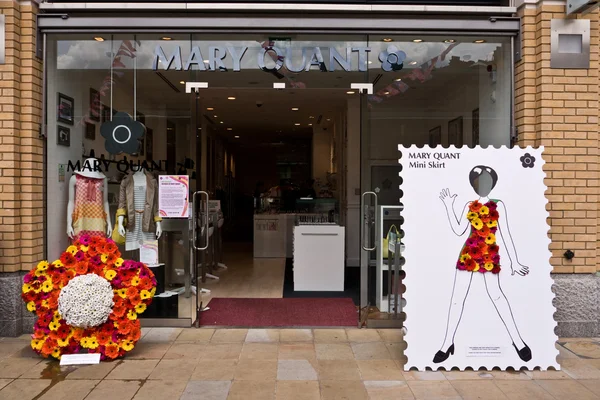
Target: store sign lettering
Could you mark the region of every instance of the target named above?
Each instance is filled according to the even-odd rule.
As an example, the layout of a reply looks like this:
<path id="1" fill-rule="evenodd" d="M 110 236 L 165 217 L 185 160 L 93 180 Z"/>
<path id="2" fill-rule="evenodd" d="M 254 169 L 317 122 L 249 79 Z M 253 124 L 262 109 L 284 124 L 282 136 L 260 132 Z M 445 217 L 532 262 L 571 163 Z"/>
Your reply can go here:
<path id="1" fill-rule="evenodd" d="M 106 173 L 111 171 L 111 165 L 114 165 L 117 170 L 122 173 L 126 173 L 138 171 L 141 167 L 148 171 L 166 171 L 168 166 L 167 160 L 149 161 L 129 160 L 125 159 L 118 161 L 107 160 L 103 158 L 96 159 L 91 163 L 83 163 L 79 160 L 75 162 L 69 160 L 67 166 L 67 172 L 85 171 Z"/>
<path id="2" fill-rule="evenodd" d="M 344 51 L 340 51 L 334 47 L 327 47 L 329 56 L 326 60 L 320 47 L 306 47 L 302 49 L 302 55 L 294 54 L 292 48 L 283 49 L 273 46 L 266 46 L 259 51 L 256 63 L 257 67 L 268 72 L 278 71 L 283 67 L 292 72 L 309 71 L 312 67 L 331 72 L 341 69 L 348 72 L 355 70 L 362 72 L 367 71 L 367 54 L 372 50 L 368 47 L 347 47 Z M 165 53 L 161 46 L 156 46 L 153 64 L 153 70 L 159 70 L 159 63 L 166 70 L 173 69 L 179 71 L 188 71 L 192 69 L 203 71 L 227 71 L 224 60 L 229 57 L 233 64 L 233 71 L 241 71 L 241 62 L 249 47 L 221 46 L 215 46 L 209 47 L 207 59 L 202 53 L 199 47 L 193 47 L 185 62 L 180 46 L 175 47 L 171 53 Z M 266 67 L 265 59 L 272 59 L 275 64 L 273 68 Z"/>

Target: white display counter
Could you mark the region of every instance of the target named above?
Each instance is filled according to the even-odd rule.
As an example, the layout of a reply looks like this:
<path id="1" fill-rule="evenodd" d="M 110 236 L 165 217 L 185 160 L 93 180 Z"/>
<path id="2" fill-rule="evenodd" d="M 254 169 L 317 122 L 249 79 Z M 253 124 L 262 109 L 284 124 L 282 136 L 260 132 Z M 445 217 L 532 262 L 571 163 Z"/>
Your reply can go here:
<path id="1" fill-rule="evenodd" d="M 294 291 L 344 291 L 345 232 L 345 228 L 337 225 L 301 225 L 294 227 L 293 258 Z"/>

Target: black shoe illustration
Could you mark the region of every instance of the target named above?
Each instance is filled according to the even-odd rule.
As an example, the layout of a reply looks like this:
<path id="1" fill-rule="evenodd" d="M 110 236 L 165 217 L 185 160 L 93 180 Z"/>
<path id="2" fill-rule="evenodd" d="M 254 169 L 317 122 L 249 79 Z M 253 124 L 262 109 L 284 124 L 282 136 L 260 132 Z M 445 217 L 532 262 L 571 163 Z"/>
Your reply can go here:
<path id="1" fill-rule="evenodd" d="M 528 346 L 528 345 L 523 342 L 525 346 L 525 347 L 519 350 L 513 342 L 513 346 L 521 359 L 522 360 L 526 362 L 530 361 L 532 359 L 532 355 L 531 350 Z"/>
<path id="2" fill-rule="evenodd" d="M 440 363 L 446 360 L 452 354 L 453 356 L 455 348 L 453 343 L 448 349 L 446 352 L 442 352 L 441 350 L 436 353 L 433 360 L 434 363 Z"/>

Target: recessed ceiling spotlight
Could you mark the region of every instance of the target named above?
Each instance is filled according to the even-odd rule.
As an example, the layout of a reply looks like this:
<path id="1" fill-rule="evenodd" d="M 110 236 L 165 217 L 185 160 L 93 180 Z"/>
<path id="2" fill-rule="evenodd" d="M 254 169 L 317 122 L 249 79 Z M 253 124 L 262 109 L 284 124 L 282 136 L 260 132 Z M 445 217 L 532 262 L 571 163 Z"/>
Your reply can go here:
<path id="1" fill-rule="evenodd" d="M 408 64 L 412 65 L 416 65 L 418 63 L 416 61 L 412 61 Z"/>
<path id="2" fill-rule="evenodd" d="M 235 139 L 239 139 L 241 137 L 237 135 L 233 137 L 237 138 Z"/>
<path id="3" fill-rule="evenodd" d="M 294 107 L 290 110 L 294 111 L 298 111 L 300 109 L 298 107 Z"/>
<path id="4" fill-rule="evenodd" d="M 230 127 L 226 129 L 229 131 L 231 131 L 234 130 Z"/>
<path id="5" fill-rule="evenodd" d="M 311 123 L 309 123 L 308 126 L 313 126 L 313 124 Z"/>
<path id="6" fill-rule="evenodd" d="M 327 121 L 331 121 L 330 117 L 329 119 L 328 117 Z"/>
<path id="7" fill-rule="evenodd" d="M 225 122 L 221 121 L 220 120 L 220 124 L 223 124 Z"/>
<path id="8" fill-rule="evenodd" d="M 351 95 L 356 93 L 353 91 L 347 91 L 347 94 Z"/>
<path id="9" fill-rule="evenodd" d="M 394 80 L 398 82 L 403 80 L 401 79 L 403 78 L 398 78 Z"/>
<path id="10" fill-rule="evenodd" d="M 173 39 L 170 37 L 165 36 L 160 39 L 163 40 L 168 41 Z"/>
<path id="11" fill-rule="evenodd" d="M 383 93 L 386 95 L 389 95 L 390 93 L 391 92 L 387 91 Z"/>
<path id="12" fill-rule="evenodd" d="M 481 43 L 485 43 L 487 41 L 483 39 L 477 39 L 479 40 L 475 40 L 474 43 L 481 44 Z"/>
<path id="13" fill-rule="evenodd" d="M 101 37 L 94 37 L 94 41 L 95 40 L 99 42 L 103 42 L 105 39 Z"/>
<path id="14" fill-rule="evenodd" d="M 455 40 L 453 39 L 447 39 L 443 41 L 446 43 L 455 43 Z"/>
<path id="15" fill-rule="evenodd" d="M 302 124 L 298 123 L 293 124 L 296 126 L 300 126 Z"/>
<path id="16" fill-rule="evenodd" d="M 231 100 L 236 100 L 236 98 L 232 96 L 230 96 L 226 99 Z"/>
<path id="17" fill-rule="evenodd" d="M 391 38 L 383 38 L 383 41 L 386 42 L 391 42 L 394 40 Z"/>
<path id="18" fill-rule="evenodd" d="M 185 81 L 180 81 L 179 83 L 183 85 L 185 84 Z"/>
<path id="19" fill-rule="evenodd" d="M 309 119 L 314 119 L 314 116 L 309 116 Z"/>
<path id="20" fill-rule="evenodd" d="M 423 39 L 413 39 L 414 44 L 415 43 L 419 43 L 423 42 Z"/>
<path id="21" fill-rule="evenodd" d="M 207 107 L 207 111 L 212 111 L 215 109 L 212 107 Z"/>
<path id="22" fill-rule="evenodd" d="M 218 116 L 216 115 L 212 116 L 215 118 L 218 118 Z"/>

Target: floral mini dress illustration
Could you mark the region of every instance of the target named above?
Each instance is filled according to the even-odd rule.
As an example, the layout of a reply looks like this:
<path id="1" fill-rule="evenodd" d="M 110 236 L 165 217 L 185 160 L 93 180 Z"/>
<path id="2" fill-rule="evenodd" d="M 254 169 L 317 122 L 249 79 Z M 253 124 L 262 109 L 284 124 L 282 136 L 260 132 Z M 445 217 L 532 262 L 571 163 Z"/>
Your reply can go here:
<path id="1" fill-rule="evenodd" d="M 497 241 L 496 234 L 498 227 L 499 214 L 497 210 L 497 204 L 498 200 L 491 200 L 484 204 L 478 201 L 474 201 L 470 203 L 468 208 L 467 219 L 470 223 L 471 229 L 469 236 L 461 250 L 456 266 L 458 270 L 474 272 L 498 274 L 501 269 L 500 263 L 499 248 Z"/>

